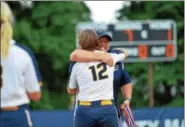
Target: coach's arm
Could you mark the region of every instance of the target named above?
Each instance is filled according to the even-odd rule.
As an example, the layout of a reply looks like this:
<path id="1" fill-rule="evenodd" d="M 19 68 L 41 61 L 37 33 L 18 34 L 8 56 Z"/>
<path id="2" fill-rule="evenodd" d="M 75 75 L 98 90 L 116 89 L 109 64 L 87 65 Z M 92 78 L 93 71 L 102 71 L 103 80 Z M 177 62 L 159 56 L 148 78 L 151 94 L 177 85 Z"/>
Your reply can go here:
<path id="1" fill-rule="evenodd" d="M 125 85 L 121 87 L 121 90 L 123 95 L 126 100 L 129 99 L 127 100 L 131 100 L 132 96 L 132 84 L 130 83 L 126 84 Z"/>
<path id="2" fill-rule="evenodd" d="M 124 99 L 125 97 L 125 100 L 123 104 L 122 104 L 120 108 L 123 110 L 125 105 L 126 103 L 126 105 L 130 105 L 130 103 L 132 96 L 132 91 L 133 85 L 131 83 L 131 79 L 127 71 L 123 70 L 122 71 L 122 81 L 120 82 L 122 82 L 121 86 L 122 84 L 121 89 L 123 97 Z"/>

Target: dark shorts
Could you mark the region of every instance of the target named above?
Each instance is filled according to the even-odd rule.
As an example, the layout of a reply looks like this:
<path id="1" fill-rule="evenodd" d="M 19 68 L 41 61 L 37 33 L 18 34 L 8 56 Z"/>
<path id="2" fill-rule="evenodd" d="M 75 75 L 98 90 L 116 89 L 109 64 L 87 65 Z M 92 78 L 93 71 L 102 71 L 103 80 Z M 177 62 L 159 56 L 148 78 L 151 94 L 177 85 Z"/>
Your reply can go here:
<path id="1" fill-rule="evenodd" d="M 0 114 L 0 127 L 32 127 L 32 123 L 30 114 L 29 110 L 28 105 L 21 105 L 17 111 L 2 111 L 1 109 Z"/>
<path id="2" fill-rule="evenodd" d="M 119 127 L 119 123 L 117 111 L 115 106 L 113 105 L 115 104 L 105 106 L 101 106 L 99 102 L 100 101 L 94 101 L 92 106 L 83 106 L 79 105 L 75 108 L 74 117 L 74 123 L 75 127 L 97 127 L 95 126 L 104 127 Z"/>

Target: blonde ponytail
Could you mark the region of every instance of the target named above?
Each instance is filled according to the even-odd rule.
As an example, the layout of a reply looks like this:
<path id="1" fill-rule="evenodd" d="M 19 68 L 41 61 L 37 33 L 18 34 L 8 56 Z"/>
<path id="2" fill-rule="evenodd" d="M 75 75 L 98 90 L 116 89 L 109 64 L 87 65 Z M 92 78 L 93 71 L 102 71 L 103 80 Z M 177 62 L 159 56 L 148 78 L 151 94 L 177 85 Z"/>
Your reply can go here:
<path id="1" fill-rule="evenodd" d="M 12 27 L 10 23 L 6 22 L 7 23 L 3 23 L 1 26 L 1 57 L 4 59 L 7 57 L 10 45 L 10 41 L 11 41 L 13 35 L 13 31 Z"/>
<path id="2" fill-rule="evenodd" d="M 7 3 L 3 2 L 1 2 L 1 56 L 4 60 L 7 57 L 10 45 L 10 42 L 13 36 L 13 28 L 11 23 L 12 23 L 13 16 L 10 8 Z"/>

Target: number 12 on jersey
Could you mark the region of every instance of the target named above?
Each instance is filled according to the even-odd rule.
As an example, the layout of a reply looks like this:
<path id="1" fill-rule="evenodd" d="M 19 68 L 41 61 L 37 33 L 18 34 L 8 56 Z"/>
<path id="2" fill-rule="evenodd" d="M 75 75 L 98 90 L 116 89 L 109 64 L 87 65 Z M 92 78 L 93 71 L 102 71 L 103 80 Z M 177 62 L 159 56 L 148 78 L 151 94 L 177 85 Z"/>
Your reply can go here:
<path id="1" fill-rule="evenodd" d="M 91 70 L 94 82 L 95 81 L 100 80 L 108 78 L 108 74 L 106 74 L 107 68 L 106 64 L 102 63 L 99 63 L 99 64 L 91 66 L 88 68 Z"/>

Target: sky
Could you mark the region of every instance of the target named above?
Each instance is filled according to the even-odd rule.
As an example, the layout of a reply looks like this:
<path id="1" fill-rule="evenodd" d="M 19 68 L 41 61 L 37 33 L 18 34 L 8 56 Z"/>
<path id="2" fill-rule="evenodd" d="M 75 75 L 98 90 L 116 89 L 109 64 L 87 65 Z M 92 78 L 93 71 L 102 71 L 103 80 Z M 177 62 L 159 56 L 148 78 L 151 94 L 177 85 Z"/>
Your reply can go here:
<path id="1" fill-rule="evenodd" d="M 90 8 L 92 14 L 91 17 L 93 20 L 93 21 L 97 22 L 106 23 L 112 23 L 116 21 L 115 17 L 114 17 L 116 13 L 115 12 L 121 8 L 124 2 L 125 1 L 85 1 L 86 5 Z"/>
<path id="2" fill-rule="evenodd" d="M 124 3 L 124 1 L 84 1 L 86 5 L 90 8 L 91 12 L 91 17 L 93 20 L 93 21 L 101 23 L 114 23 L 116 21 L 115 17 L 116 11 L 120 9 L 120 7 L 121 9 Z M 32 1 L 20 1 L 20 3 L 27 7 L 31 7 L 32 3 Z M 126 1 L 125 4 L 127 4 Z"/>

